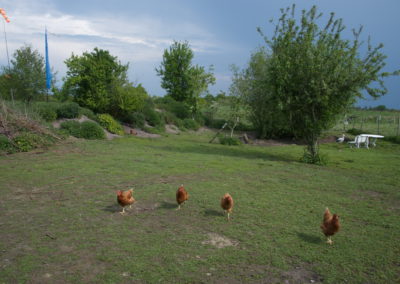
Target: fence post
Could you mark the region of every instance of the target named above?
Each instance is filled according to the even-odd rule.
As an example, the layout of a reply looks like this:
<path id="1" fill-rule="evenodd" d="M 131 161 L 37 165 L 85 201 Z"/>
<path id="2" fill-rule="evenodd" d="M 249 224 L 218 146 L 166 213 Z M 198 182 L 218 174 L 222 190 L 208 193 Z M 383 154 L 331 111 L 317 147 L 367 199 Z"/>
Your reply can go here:
<path id="1" fill-rule="evenodd" d="M 381 116 L 380 114 L 377 118 L 378 128 L 378 132 L 377 130 L 379 136 L 380 132 L 380 124 Z"/>
<path id="2" fill-rule="evenodd" d="M 361 124 L 360 129 L 362 132 L 363 128 L 364 118 L 363 115 L 361 119 Z"/>
<path id="3" fill-rule="evenodd" d="M 396 136 L 399 136 L 400 130 L 400 115 L 398 118 L 398 124 Z"/>

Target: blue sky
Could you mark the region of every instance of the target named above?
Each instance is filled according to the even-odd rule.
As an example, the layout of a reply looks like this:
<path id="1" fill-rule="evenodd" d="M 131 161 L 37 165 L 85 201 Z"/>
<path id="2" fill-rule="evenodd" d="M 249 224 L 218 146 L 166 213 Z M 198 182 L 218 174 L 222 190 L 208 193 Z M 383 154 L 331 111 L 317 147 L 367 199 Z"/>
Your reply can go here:
<path id="1" fill-rule="evenodd" d="M 194 63 L 207 67 L 213 65 L 217 83 L 209 89 L 215 95 L 220 91 L 228 92 L 231 81 L 230 65 L 234 64 L 244 68 L 252 51 L 265 43 L 255 29 L 260 26 L 266 35 L 272 35 L 273 26 L 268 20 L 279 18 L 280 9 L 295 3 L 298 11 L 316 5 L 325 16 L 334 11 L 338 17 L 343 18 L 346 29 L 345 36 L 351 39 L 351 29 L 364 25 L 362 37 L 365 41 L 370 36 L 374 45 L 384 43 L 383 53 L 388 56 L 385 71 L 400 69 L 400 37 L 396 35 L 400 24 L 400 0 L 337 0 L 333 1 L 323 0 L 318 1 L 310 0 L 293 1 L 279 0 L 160 0 L 132 1 L 115 0 L 111 1 L 95 0 L 37 0 L 33 1 L 23 0 L 6 1 L 0 0 L 0 7 L 5 9 L 12 22 L 5 25 L 10 55 L 27 42 L 44 54 L 44 29 L 46 25 L 49 32 L 49 53 L 51 66 L 58 72 L 57 78 L 60 83 L 66 71 L 64 60 L 70 57 L 72 53 L 79 55 L 96 47 L 108 50 L 124 64 L 130 62 L 129 77 L 130 81 L 142 84 L 151 95 L 161 96 L 165 94 L 155 70 L 160 64 L 164 50 L 172 44 L 173 40 L 188 41 L 195 54 Z M 386 85 L 389 91 L 387 95 L 377 100 L 368 99 L 358 102 L 359 106 L 374 106 L 382 104 L 388 107 L 400 109 L 400 77 L 393 77 L 386 80 Z M 7 61 L 5 42 L 2 35 L 0 42 L 0 64 L 5 65 Z"/>

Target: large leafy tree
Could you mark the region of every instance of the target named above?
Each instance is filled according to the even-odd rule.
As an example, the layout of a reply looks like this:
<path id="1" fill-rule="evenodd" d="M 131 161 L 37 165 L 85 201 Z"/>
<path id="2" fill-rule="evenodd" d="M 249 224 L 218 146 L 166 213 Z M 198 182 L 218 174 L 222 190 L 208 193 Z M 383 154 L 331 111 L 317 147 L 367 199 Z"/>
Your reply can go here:
<path id="1" fill-rule="evenodd" d="M 378 97 L 384 95 L 387 91 L 384 85 L 383 78 L 397 73 L 382 72 L 386 56 L 381 53 L 382 43 L 374 48 L 369 42 L 364 56 L 360 55 L 360 48 L 362 43 L 360 39 L 361 29 L 353 31 L 354 36 L 353 40 L 342 39 L 342 33 L 345 28 L 341 19 L 336 19 L 332 12 L 326 24 L 322 28 L 316 23 L 323 14 L 318 14 L 315 5 L 308 11 L 303 10 L 298 20 L 295 15 L 295 6 L 281 10 L 281 16 L 276 24 L 275 32 L 271 39 L 264 35 L 260 28 L 259 30 L 271 52 L 267 67 L 266 84 L 287 118 L 287 122 L 295 136 L 304 139 L 307 144 L 307 150 L 305 156 L 309 162 L 316 163 L 320 162 L 318 146 L 318 140 L 323 130 L 330 128 L 339 114 L 343 113 L 358 98 L 364 98 L 363 90 L 372 97 Z"/>
<path id="2" fill-rule="evenodd" d="M 65 61 L 68 69 L 63 88 L 63 93 L 72 96 L 74 101 L 85 107 L 89 108 L 98 113 L 109 113 L 117 117 L 123 114 L 120 112 L 127 112 L 132 111 L 139 107 L 139 104 L 144 102 L 144 99 L 138 98 L 143 96 L 143 87 L 139 86 L 135 87 L 128 81 L 127 76 L 128 65 L 122 65 L 118 59 L 105 50 L 94 48 L 93 52 L 84 52 L 82 56 L 73 55 Z"/>
<path id="3" fill-rule="evenodd" d="M 232 82 L 230 89 L 231 95 L 241 98 L 240 100 L 245 104 L 249 106 L 250 118 L 260 138 L 264 138 L 279 137 L 291 135 L 290 130 L 287 125 L 287 122 L 278 101 L 272 92 L 267 80 L 270 56 L 266 49 L 262 47 L 251 54 L 251 57 L 247 66 L 244 70 L 240 70 L 236 67 L 232 69 L 233 73 Z"/>
<path id="4" fill-rule="evenodd" d="M 11 62 L 10 68 L 3 68 L 2 75 L 0 80 L 3 87 L 1 92 L 3 97 L 10 100 L 12 94 L 13 98 L 25 101 L 29 103 L 34 100 L 38 100 L 43 99 L 46 92 L 46 80 L 44 60 L 43 56 L 38 51 L 33 49 L 31 45 L 25 45 L 14 52 Z"/>
<path id="5" fill-rule="evenodd" d="M 204 67 L 192 64 L 192 60 L 194 56 L 193 52 L 187 42 L 177 42 L 175 41 L 169 48 L 164 51 L 163 60 L 160 66 L 156 71 L 161 78 L 161 87 L 166 90 L 168 95 L 178 101 L 184 102 L 188 104 L 193 112 L 197 112 L 197 101 L 201 94 L 207 90 L 209 85 L 215 83 L 215 78 L 212 73 L 212 68 L 207 72 Z"/>

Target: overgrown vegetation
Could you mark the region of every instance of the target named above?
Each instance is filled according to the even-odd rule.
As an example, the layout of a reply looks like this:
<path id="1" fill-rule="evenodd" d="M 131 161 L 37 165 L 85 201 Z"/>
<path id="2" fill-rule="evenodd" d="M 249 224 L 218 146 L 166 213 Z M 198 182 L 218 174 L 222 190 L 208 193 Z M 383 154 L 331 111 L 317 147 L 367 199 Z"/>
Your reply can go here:
<path id="1" fill-rule="evenodd" d="M 38 114 L 33 111 L 32 108 L 27 108 L 25 104 L 23 109 L 13 106 L 0 99 L 0 153 L 26 152 L 36 148 L 48 146 L 61 139 L 60 135 L 42 125 L 38 120 Z"/>
<path id="2" fill-rule="evenodd" d="M 68 134 L 78 138 L 91 139 L 105 139 L 105 135 L 104 131 L 96 122 L 90 121 L 85 121 L 81 123 L 77 121 L 71 120 L 63 122 L 60 125 L 61 129 L 66 131 Z"/>

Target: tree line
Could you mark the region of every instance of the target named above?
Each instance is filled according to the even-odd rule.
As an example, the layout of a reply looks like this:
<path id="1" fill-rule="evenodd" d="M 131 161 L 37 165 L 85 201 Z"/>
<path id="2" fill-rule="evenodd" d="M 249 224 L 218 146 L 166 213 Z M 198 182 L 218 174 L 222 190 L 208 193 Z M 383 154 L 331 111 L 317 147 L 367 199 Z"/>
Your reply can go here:
<path id="1" fill-rule="evenodd" d="M 363 43 L 360 38 L 362 28 L 353 31 L 353 39 L 349 40 L 342 37 L 345 27 L 341 18 L 337 19 L 332 12 L 326 23 L 321 25 L 322 15 L 315 6 L 297 15 L 295 5 L 285 9 L 281 9 L 281 14 L 275 25 L 275 32 L 271 35 L 266 35 L 261 28 L 257 29 L 265 44 L 253 52 L 245 68 L 232 67 L 232 82 L 229 92 L 230 108 L 226 115 L 232 132 L 241 118 L 249 113 L 249 117 L 260 138 L 266 138 L 288 136 L 305 141 L 307 146 L 303 159 L 311 163 L 321 163 L 317 142 L 323 131 L 333 126 L 339 117 L 359 98 L 363 98 L 365 94 L 377 98 L 387 93 L 383 79 L 389 76 L 398 75 L 399 71 L 383 73 L 386 57 L 382 52 L 383 44 L 374 46 L 368 41 L 366 51 L 361 55 L 361 47 Z M 71 100 L 98 113 L 108 113 L 119 119 L 129 116 L 132 112 L 140 110 L 149 96 L 141 84 L 136 85 L 128 80 L 127 72 L 130 65 L 125 65 L 107 51 L 96 47 L 92 52 L 84 52 L 81 56 L 73 55 L 65 61 L 67 71 L 62 87 L 58 90 L 53 83 L 53 92 L 56 99 L 63 101 Z M 161 87 L 166 90 L 166 96 L 184 104 L 193 117 L 199 112 L 199 99 L 207 93 L 209 85 L 216 83 L 212 66 L 207 68 L 192 63 L 194 54 L 188 42 L 175 42 L 164 51 L 162 62 L 155 71 L 161 79 Z M 4 66 L 0 75 L 1 98 L 23 100 L 27 102 L 44 99 L 45 93 L 45 69 L 43 57 L 28 44 L 14 53 L 10 68 Z"/>

